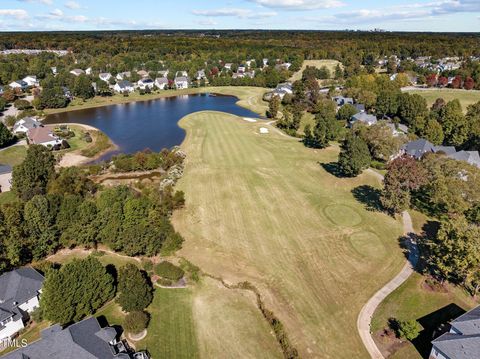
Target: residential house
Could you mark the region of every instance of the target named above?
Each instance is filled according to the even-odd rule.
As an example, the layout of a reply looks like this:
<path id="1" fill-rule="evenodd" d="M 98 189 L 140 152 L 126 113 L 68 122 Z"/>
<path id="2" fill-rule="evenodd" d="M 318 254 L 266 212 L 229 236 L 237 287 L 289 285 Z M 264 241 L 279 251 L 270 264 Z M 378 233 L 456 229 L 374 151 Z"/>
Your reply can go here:
<path id="1" fill-rule="evenodd" d="M 121 72 L 116 75 L 116 79 L 120 81 L 125 79 L 131 77 L 131 72 L 129 71 L 125 71 L 127 72 Z"/>
<path id="2" fill-rule="evenodd" d="M 360 112 L 352 116 L 349 122 L 349 126 L 351 127 L 356 123 L 362 123 L 368 126 L 371 126 L 377 123 L 377 119 L 376 116 L 368 114 L 365 112 Z"/>
<path id="3" fill-rule="evenodd" d="M 205 70 L 203 69 L 198 71 L 197 70 L 195 77 L 198 80 L 206 79 L 206 77 Z"/>
<path id="4" fill-rule="evenodd" d="M 478 151 L 465 151 L 463 150 L 449 155 L 448 157 L 459 161 L 463 161 L 480 168 L 480 156 Z"/>
<path id="5" fill-rule="evenodd" d="M 248 68 L 251 68 L 253 63 L 255 63 L 255 60 L 253 59 L 249 59 L 251 60 L 247 60 L 245 63 Z"/>
<path id="6" fill-rule="evenodd" d="M 64 86 L 62 86 L 62 90 L 65 98 L 66 98 L 71 101 L 73 98 L 73 96 L 71 92 L 68 87 Z"/>
<path id="7" fill-rule="evenodd" d="M 423 139 L 418 140 L 412 141 L 404 144 L 400 150 L 399 156 L 403 155 L 407 155 L 415 158 L 416 159 L 420 159 L 427 153 L 435 153 L 435 147 L 432 143 L 427 140 Z"/>
<path id="8" fill-rule="evenodd" d="M 175 77 L 188 77 L 188 72 L 186 71 L 177 71 Z"/>
<path id="9" fill-rule="evenodd" d="M 131 82 L 126 80 L 122 80 L 115 84 L 114 89 L 115 92 L 123 93 L 128 92 L 132 92 L 135 90 L 134 86 Z"/>
<path id="10" fill-rule="evenodd" d="M 154 81 L 152 79 L 148 78 L 141 78 L 137 83 L 138 87 L 143 90 L 147 88 L 152 89 L 153 89 L 154 85 Z"/>
<path id="11" fill-rule="evenodd" d="M 158 73 L 160 77 L 164 77 L 166 78 L 168 76 L 169 72 L 168 68 L 167 70 L 164 70 L 158 71 Z"/>
<path id="12" fill-rule="evenodd" d="M 185 89 L 189 87 L 189 81 L 188 77 L 182 76 L 175 78 L 174 82 L 176 89 Z"/>
<path id="13" fill-rule="evenodd" d="M 8 165 L 6 165 L 0 164 L 0 193 L 7 192 L 11 190 L 12 178 L 12 167 Z"/>
<path id="14" fill-rule="evenodd" d="M 274 67 L 278 70 L 283 70 L 288 71 L 291 66 L 291 63 L 285 62 L 287 63 L 284 63 L 278 64 Z"/>
<path id="15" fill-rule="evenodd" d="M 85 70 L 86 75 L 91 75 L 93 71 L 94 70 L 90 67 Z"/>
<path id="16" fill-rule="evenodd" d="M 357 111 L 358 112 L 365 112 L 366 109 L 364 104 L 357 103 L 353 105 Z"/>
<path id="17" fill-rule="evenodd" d="M 22 91 L 27 89 L 28 87 L 28 83 L 22 80 L 16 80 L 18 81 L 14 81 L 9 84 L 9 87 L 13 89 L 21 89 Z"/>
<path id="18" fill-rule="evenodd" d="M 74 69 L 70 71 L 70 75 L 71 74 L 78 77 L 79 76 L 86 73 L 84 70 L 80 69 Z"/>
<path id="19" fill-rule="evenodd" d="M 284 83 L 278 84 L 276 88 L 271 92 L 265 96 L 265 98 L 268 102 L 273 96 L 278 96 L 282 101 L 286 94 L 293 94 L 293 88 L 291 83 L 288 82 Z"/>
<path id="20" fill-rule="evenodd" d="M 155 79 L 155 86 L 160 89 L 163 90 L 167 88 L 168 88 L 168 84 L 169 82 L 167 78 L 165 77 L 160 77 Z"/>
<path id="21" fill-rule="evenodd" d="M 144 78 L 149 76 L 149 73 L 147 71 L 143 70 L 139 70 L 138 72 L 137 70 L 137 74 L 141 77 Z"/>
<path id="22" fill-rule="evenodd" d="M 224 67 L 226 70 L 231 70 L 233 65 L 232 63 L 226 63 L 225 62 Z"/>
<path id="23" fill-rule="evenodd" d="M 390 128 L 392 133 L 394 137 L 398 137 L 399 136 L 408 134 L 408 128 L 406 125 L 402 124 L 396 124 L 392 122 L 388 121 L 385 121 L 386 125 L 386 126 Z"/>
<path id="24" fill-rule="evenodd" d="M 237 71 L 239 73 L 244 73 L 246 70 L 246 66 L 244 64 L 240 64 L 242 65 L 238 66 Z"/>
<path id="25" fill-rule="evenodd" d="M 0 276 L 0 339 L 10 339 L 17 333 L 24 328 L 30 313 L 39 306 L 39 299 L 44 278 L 42 275 L 32 268 L 20 268 L 15 270 L 5 273 Z"/>
<path id="26" fill-rule="evenodd" d="M 98 321 L 94 316 L 88 318 L 64 328 L 57 324 L 45 329 L 41 332 L 40 339 L 22 348 L 16 350 L 0 357 L 4 359 L 47 359 L 58 358 L 87 359 L 149 359 L 148 355 L 144 352 L 133 352 L 123 340 L 119 340 L 119 335 L 114 327 L 101 327 Z"/>
<path id="27" fill-rule="evenodd" d="M 51 70 L 53 75 L 57 75 L 57 67 L 52 67 L 50 68 Z"/>
<path id="28" fill-rule="evenodd" d="M 336 96 L 331 99 L 336 102 L 337 106 L 341 107 L 342 106 L 348 104 L 354 105 L 354 101 L 353 98 L 351 98 L 340 96 Z"/>
<path id="29" fill-rule="evenodd" d="M 101 80 L 108 83 L 109 81 L 112 77 L 111 73 L 100 73 L 99 76 L 100 80 Z"/>
<path id="30" fill-rule="evenodd" d="M 19 134 L 22 133 L 24 134 L 28 132 L 28 130 L 43 126 L 42 125 L 42 123 L 35 118 L 30 117 L 26 117 L 24 118 L 19 120 L 14 124 L 12 132 L 15 134 Z"/>
<path id="31" fill-rule="evenodd" d="M 267 66 L 269 62 L 268 58 L 264 58 L 262 59 L 263 67 L 266 67 Z"/>
<path id="32" fill-rule="evenodd" d="M 38 81 L 36 76 L 32 75 L 30 75 L 23 78 L 23 81 L 27 83 L 29 87 L 30 86 L 39 86 L 39 81 Z"/>
<path id="33" fill-rule="evenodd" d="M 42 145 L 49 148 L 56 148 L 62 144 L 62 140 L 53 133 L 50 128 L 46 127 L 36 127 L 27 131 L 27 137 L 29 144 L 33 144 Z"/>
<path id="34" fill-rule="evenodd" d="M 480 306 L 467 312 L 451 322 L 449 332 L 443 334 L 434 340 L 432 342 L 432 347 L 429 358 L 432 359 L 472 359 L 480 357 Z"/>

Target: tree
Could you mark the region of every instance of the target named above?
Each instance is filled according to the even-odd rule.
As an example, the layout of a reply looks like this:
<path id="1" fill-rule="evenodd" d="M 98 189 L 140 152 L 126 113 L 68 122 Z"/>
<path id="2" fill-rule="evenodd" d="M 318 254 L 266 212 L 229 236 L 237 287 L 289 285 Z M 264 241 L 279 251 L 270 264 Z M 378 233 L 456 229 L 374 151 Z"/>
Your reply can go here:
<path id="1" fill-rule="evenodd" d="M 359 112 L 357 110 L 354 105 L 348 104 L 343 105 L 338 111 L 336 115 L 337 120 L 346 122 L 350 120 L 352 116 Z"/>
<path id="2" fill-rule="evenodd" d="M 0 121 L 0 148 L 5 147 L 12 143 L 14 141 L 15 137 L 8 129 L 3 122 Z"/>
<path id="3" fill-rule="evenodd" d="M 368 168 L 371 162 L 371 158 L 369 150 L 367 145 L 365 141 L 359 137 L 355 135 L 349 134 L 345 139 L 341 147 L 341 151 L 339 157 L 339 165 L 341 169 L 343 174 L 350 177 L 355 177 L 361 173 L 364 169 Z"/>
<path id="4" fill-rule="evenodd" d="M 383 91 L 377 96 L 376 110 L 379 115 L 392 116 L 397 114 L 398 110 L 399 103 L 398 99 L 399 93 L 398 91 L 390 91 L 386 90 L 388 91 Z"/>
<path id="5" fill-rule="evenodd" d="M 459 75 L 457 75 L 452 81 L 452 86 L 454 89 L 458 89 L 462 87 L 462 77 Z"/>
<path id="6" fill-rule="evenodd" d="M 464 114 L 459 99 L 454 100 L 450 101 L 439 111 L 439 121 L 442 127 L 444 133 L 445 139 L 446 144 L 450 145 L 459 146 L 463 144 L 467 139 L 469 135 L 469 125 Z"/>
<path id="7" fill-rule="evenodd" d="M 425 138 L 431 142 L 435 145 L 440 145 L 443 143 L 444 139 L 444 135 L 442 127 L 438 121 L 430 116 L 427 120 L 425 125 L 421 131 L 420 133 L 421 137 Z"/>
<path id="8" fill-rule="evenodd" d="M 436 275 L 442 278 L 464 286 L 474 297 L 480 289 L 480 279 L 478 275 L 478 270 L 480 263 L 480 228 L 476 225 L 468 223 L 463 216 L 456 218 L 446 219 L 441 221 L 439 229 L 434 239 L 427 242 L 428 250 L 429 248 L 427 261 Z"/>
<path id="9" fill-rule="evenodd" d="M 76 259 L 72 262 L 64 265 L 59 269 L 50 271 L 45 279 L 40 303 L 44 313 L 44 317 L 52 322 L 64 325 L 74 321 L 79 321 L 84 317 L 92 314 L 109 300 L 112 299 L 115 292 L 113 276 L 108 273 L 105 267 L 95 258 L 90 256 L 85 259 L 81 260 Z"/>
<path id="10" fill-rule="evenodd" d="M 69 101 L 65 95 L 63 89 L 59 86 L 55 86 L 49 87 L 43 89 L 39 97 L 32 102 L 35 108 L 40 110 L 47 108 L 63 108 L 67 106 Z"/>
<path id="11" fill-rule="evenodd" d="M 19 99 L 14 102 L 15 109 L 16 108 L 19 110 L 31 109 L 33 107 L 31 103 L 28 101 L 23 99 Z"/>
<path id="12" fill-rule="evenodd" d="M 399 95 L 399 105 L 398 114 L 402 121 L 411 127 L 415 127 L 418 117 L 422 118 L 426 116 L 428 112 L 427 103 L 425 99 L 421 96 L 417 94 L 411 95 L 407 93 L 403 93 Z"/>
<path id="13" fill-rule="evenodd" d="M 127 314 L 124 320 L 123 324 L 123 328 L 128 332 L 133 334 L 137 334 L 141 332 L 147 328 L 149 320 L 148 314 L 143 311 L 134 311 Z"/>
<path id="14" fill-rule="evenodd" d="M 406 321 L 399 321 L 397 330 L 399 338 L 405 339 L 411 341 L 416 338 L 417 338 L 419 334 L 422 329 L 421 325 L 415 320 L 410 320 Z"/>
<path id="15" fill-rule="evenodd" d="M 32 145 L 28 148 L 26 157 L 22 164 L 14 167 L 12 177 L 12 189 L 20 199 L 27 201 L 36 195 L 41 194 L 45 194 L 48 182 L 54 173 L 55 159 L 50 151 L 42 145 Z"/>
<path id="16" fill-rule="evenodd" d="M 50 193 L 59 194 L 63 196 L 68 194 L 85 196 L 86 194 L 95 192 L 97 188 L 95 184 L 87 175 L 83 170 L 78 167 L 68 167 L 62 168 L 57 172 L 48 184 L 48 192 Z"/>
<path id="17" fill-rule="evenodd" d="M 117 301 L 123 309 L 125 311 L 129 312 L 142 310 L 150 304 L 153 298 L 153 289 L 150 282 L 147 279 L 144 272 L 141 271 L 134 265 L 130 263 L 120 269 L 119 273 L 118 288 L 119 296 L 118 294 Z"/>
<path id="18" fill-rule="evenodd" d="M 382 205 L 388 210 L 393 213 L 399 213 L 409 208 L 411 199 L 411 192 L 419 189 L 426 181 L 426 173 L 422 166 L 413 158 L 409 156 L 403 156 L 397 158 L 390 162 L 387 168 L 387 172 L 384 178 L 384 187 L 381 198 Z"/>
<path id="19" fill-rule="evenodd" d="M 470 77 L 465 78 L 464 87 L 466 90 L 470 90 L 474 89 L 475 85 L 475 84 L 474 80 Z"/>
<path id="20" fill-rule="evenodd" d="M 382 161 L 387 161 L 399 151 L 400 147 L 403 143 L 402 137 L 394 136 L 391 129 L 384 123 L 380 122 L 369 127 L 363 126 L 357 133 L 367 144 L 373 158 Z"/>
<path id="21" fill-rule="evenodd" d="M 448 85 L 448 78 L 444 76 L 440 76 L 438 79 L 438 84 L 440 87 L 444 87 Z"/>
<path id="22" fill-rule="evenodd" d="M 270 118 L 276 118 L 279 110 L 280 104 L 280 100 L 279 96 L 275 95 L 271 98 L 271 99 L 269 103 L 269 111 L 268 109 L 267 116 Z"/>
<path id="23" fill-rule="evenodd" d="M 95 92 L 90 79 L 85 75 L 80 75 L 75 79 L 74 88 L 74 95 L 83 99 L 84 100 L 95 97 Z"/>
<path id="24" fill-rule="evenodd" d="M 435 74 L 431 74 L 426 77 L 426 82 L 427 86 L 432 87 L 436 86 L 437 84 L 437 75 Z"/>

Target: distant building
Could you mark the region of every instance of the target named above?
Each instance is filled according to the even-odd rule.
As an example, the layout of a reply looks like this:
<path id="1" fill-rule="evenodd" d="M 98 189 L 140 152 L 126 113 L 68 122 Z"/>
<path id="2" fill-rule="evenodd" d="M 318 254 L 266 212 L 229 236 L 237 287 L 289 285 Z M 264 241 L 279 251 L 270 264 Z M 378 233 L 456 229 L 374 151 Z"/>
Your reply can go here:
<path id="1" fill-rule="evenodd" d="M 176 89 L 185 89 L 189 87 L 189 81 L 188 77 L 182 76 L 175 78 L 174 82 Z"/>
<path id="2" fill-rule="evenodd" d="M 12 132 L 16 134 L 23 133 L 23 134 L 27 133 L 28 130 L 43 126 L 41 125 L 43 124 L 36 119 L 31 117 L 26 117 L 20 120 L 19 120 L 14 124 Z"/>
<path id="3" fill-rule="evenodd" d="M 354 101 L 353 98 L 346 97 L 340 96 L 336 96 L 331 99 L 336 102 L 337 106 L 341 107 L 342 106 L 348 104 L 354 105 Z"/>
<path id="4" fill-rule="evenodd" d="M 168 84 L 169 82 L 167 78 L 165 77 L 160 77 L 155 79 L 155 86 L 160 89 L 163 90 L 167 88 L 168 88 Z"/>
<path id="5" fill-rule="evenodd" d="M 377 123 L 377 119 L 376 116 L 368 114 L 365 112 L 360 112 L 352 116 L 349 122 L 350 126 L 352 126 L 356 123 L 362 123 L 368 126 L 371 126 Z"/>
<path id="6" fill-rule="evenodd" d="M 119 340 L 119 335 L 114 327 L 101 327 L 96 318 L 91 317 L 64 328 L 57 324 L 42 331 L 40 339 L 24 347 L 2 356 L 3 359 L 50 359 L 54 358 L 91 359 L 148 359 L 148 355 L 143 352 L 134 353 L 123 340 Z"/>
<path id="7" fill-rule="evenodd" d="M 143 77 L 148 77 L 149 75 L 149 73 L 147 71 L 143 70 L 139 70 L 138 72 L 137 70 L 137 73 L 140 77 L 145 78 Z"/>
<path id="8" fill-rule="evenodd" d="M 25 327 L 25 324 L 28 319 L 28 315 L 39 306 L 39 299 L 44 278 L 42 275 L 32 268 L 20 268 L 15 270 L 5 273 L 0 276 L 0 339 L 12 338 L 13 336 Z"/>
<path id="9" fill-rule="evenodd" d="M 131 77 L 131 72 L 129 71 L 125 72 L 121 72 L 116 75 L 116 79 L 120 81 L 125 79 Z"/>
<path id="10" fill-rule="evenodd" d="M 39 81 L 38 81 L 36 76 L 30 75 L 23 78 L 23 81 L 27 83 L 29 87 L 30 86 L 39 86 Z"/>
<path id="11" fill-rule="evenodd" d="M 122 80 L 115 84 L 114 89 L 115 92 L 123 93 L 126 92 L 132 92 L 135 90 L 134 86 L 131 82 L 126 80 Z"/>
<path id="12" fill-rule="evenodd" d="M 105 81 L 103 82 L 108 82 L 112 77 L 111 73 L 100 73 L 99 76 L 100 80 Z"/>
<path id="13" fill-rule="evenodd" d="M 137 83 L 138 87 L 143 90 L 147 88 L 152 89 L 153 89 L 154 85 L 154 81 L 152 79 L 148 78 L 142 78 L 144 79 L 140 79 Z"/>
<path id="14" fill-rule="evenodd" d="M 16 80 L 18 81 L 14 81 L 9 84 L 9 87 L 13 89 L 21 89 L 22 91 L 28 88 L 28 83 L 22 80 Z"/>
<path id="15" fill-rule="evenodd" d="M 205 70 L 203 69 L 198 71 L 197 71 L 195 75 L 195 78 L 198 80 L 206 79 L 206 77 Z"/>
<path id="16" fill-rule="evenodd" d="M 71 74 L 78 77 L 79 76 L 86 73 L 85 72 L 85 71 L 81 69 L 74 69 L 70 71 L 70 75 Z"/>
<path id="17" fill-rule="evenodd" d="M 480 307 L 476 307 L 451 322 L 451 327 L 449 332 L 445 333 L 436 339 L 432 341 L 432 349 L 429 358 L 432 359 L 474 359 L 480 357 Z"/>

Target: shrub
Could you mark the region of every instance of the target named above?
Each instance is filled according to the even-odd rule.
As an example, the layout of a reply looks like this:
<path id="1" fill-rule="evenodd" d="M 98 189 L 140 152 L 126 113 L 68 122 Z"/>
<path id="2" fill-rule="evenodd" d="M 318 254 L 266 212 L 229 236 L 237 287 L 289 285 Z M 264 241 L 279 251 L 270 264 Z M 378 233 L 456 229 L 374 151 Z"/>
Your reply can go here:
<path id="1" fill-rule="evenodd" d="M 397 337 L 411 341 L 417 337 L 422 329 L 420 325 L 416 320 L 400 321 L 396 319 L 392 318 L 389 321 L 389 325 L 396 333 Z"/>
<path id="2" fill-rule="evenodd" d="M 176 266 L 169 262 L 165 261 L 162 262 L 155 266 L 155 273 L 161 277 L 172 280 L 173 281 L 177 281 L 181 279 L 184 275 L 184 271 L 179 267 Z"/>
<path id="3" fill-rule="evenodd" d="M 23 99 L 19 99 L 14 102 L 14 106 L 19 110 L 23 110 L 32 108 L 33 107 L 31 103 L 28 101 Z"/>
<path id="4" fill-rule="evenodd" d="M 134 311 L 127 314 L 124 320 L 123 326 L 126 331 L 133 334 L 137 334 L 141 332 L 147 328 L 149 320 L 149 316 L 146 312 L 142 311 Z"/>

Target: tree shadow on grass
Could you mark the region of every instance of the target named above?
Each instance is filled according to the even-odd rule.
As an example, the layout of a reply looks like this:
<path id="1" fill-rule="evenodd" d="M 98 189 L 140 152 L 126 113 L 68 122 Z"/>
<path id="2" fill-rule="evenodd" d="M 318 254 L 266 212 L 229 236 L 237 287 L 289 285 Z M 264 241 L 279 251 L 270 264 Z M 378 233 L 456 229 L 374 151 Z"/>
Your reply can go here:
<path id="1" fill-rule="evenodd" d="M 348 178 L 343 173 L 338 162 L 334 162 L 324 163 L 319 162 L 320 166 L 322 166 L 325 171 L 338 178 Z"/>
<path id="2" fill-rule="evenodd" d="M 380 212 L 385 210 L 381 203 L 380 196 L 381 198 L 381 192 L 380 190 L 369 185 L 362 185 L 355 188 L 351 191 L 355 199 L 359 202 L 365 205 L 365 208 L 369 211 L 375 211 Z"/>
<path id="3" fill-rule="evenodd" d="M 463 309 L 454 303 L 451 303 L 446 306 L 416 320 L 425 328 L 420 332 L 419 336 L 412 341 L 412 343 L 421 356 L 426 359 L 428 358 L 432 347 L 431 341 L 435 339 L 444 333 L 450 330 L 449 322 L 454 319 L 465 313 Z"/>

